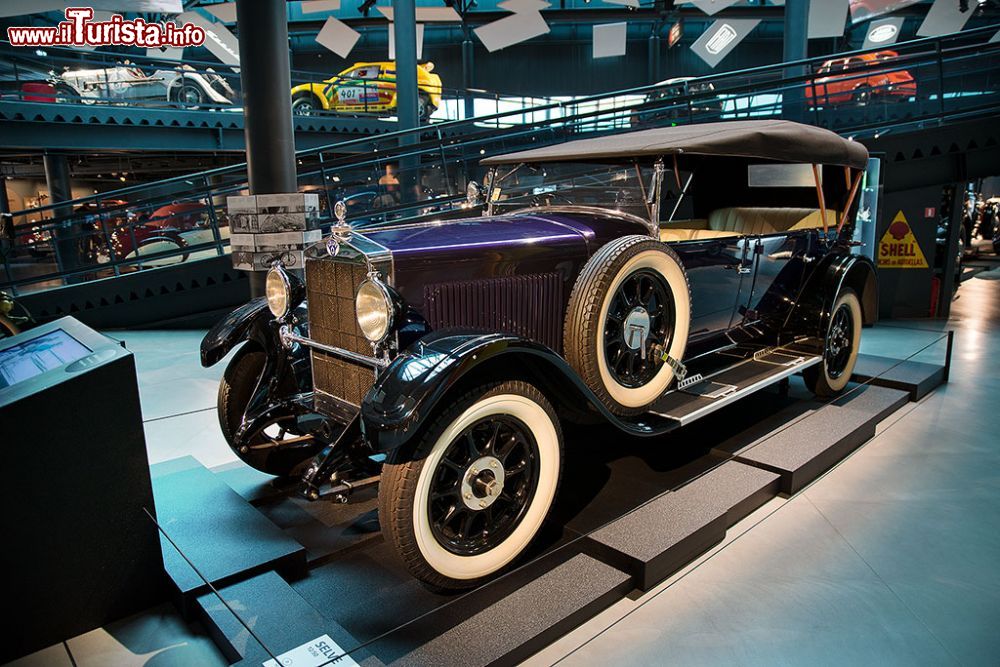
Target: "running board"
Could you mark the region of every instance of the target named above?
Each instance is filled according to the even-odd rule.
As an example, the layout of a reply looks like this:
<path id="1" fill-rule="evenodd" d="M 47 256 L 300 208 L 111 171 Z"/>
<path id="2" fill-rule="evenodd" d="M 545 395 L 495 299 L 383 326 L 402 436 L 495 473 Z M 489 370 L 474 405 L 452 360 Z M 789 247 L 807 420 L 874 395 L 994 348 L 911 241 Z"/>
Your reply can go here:
<path id="1" fill-rule="evenodd" d="M 676 421 L 681 425 L 689 424 L 750 394 L 782 380 L 806 368 L 821 362 L 821 356 L 780 348 L 773 348 L 759 351 L 750 358 L 694 382 L 685 384 L 661 397 L 650 409 L 651 413 Z"/>

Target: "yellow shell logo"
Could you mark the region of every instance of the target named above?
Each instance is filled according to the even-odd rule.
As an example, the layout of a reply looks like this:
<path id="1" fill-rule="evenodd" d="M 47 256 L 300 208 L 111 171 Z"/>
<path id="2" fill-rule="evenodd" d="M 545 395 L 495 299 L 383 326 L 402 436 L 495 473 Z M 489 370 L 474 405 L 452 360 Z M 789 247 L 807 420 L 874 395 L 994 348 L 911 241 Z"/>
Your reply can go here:
<path id="1" fill-rule="evenodd" d="M 901 209 L 897 214 L 879 242 L 878 253 L 878 267 L 883 268 L 915 269 L 928 268 L 928 263 Z"/>

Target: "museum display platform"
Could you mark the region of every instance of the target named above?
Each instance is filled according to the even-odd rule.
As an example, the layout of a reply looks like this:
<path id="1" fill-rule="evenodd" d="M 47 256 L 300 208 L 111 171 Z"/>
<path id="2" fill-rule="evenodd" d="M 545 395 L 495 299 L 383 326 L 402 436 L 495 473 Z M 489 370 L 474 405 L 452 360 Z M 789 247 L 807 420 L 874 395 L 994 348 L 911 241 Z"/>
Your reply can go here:
<path id="1" fill-rule="evenodd" d="M 529 656 L 625 596 L 640 596 L 724 539 L 729 528 L 774 497 L 794 495 L 872 438 L 879 423 L 947 379 L 949 358 L 938 364 L 913 361 L 913 354 L 907 361 L 867 356 L 848 391 L 833 401 L 818 401 L 805 391 L 800 379 L 752 395 L 719 411 L 715 418 L 694 423 L 656 441 L 627 437 L 609 427 L 566 427 L 567 458 L 560 493 L 544 528 L 520 566 L 478 589 L 458 595 L 433 593 L 412 578 L 380 537 L 374 487 L 359 491 L 348 504 L 304 501 L 294 487 L 276 485 L 271 478 L 239 464 L 210 471 L 188 456 L 151 467 L 165 562 L 180 607 L 189 618 L 200 620 L 229 661 L 250 666 L 315 647 L 329 658 L 349 654 L 332 664 L 512 664 Z"/>

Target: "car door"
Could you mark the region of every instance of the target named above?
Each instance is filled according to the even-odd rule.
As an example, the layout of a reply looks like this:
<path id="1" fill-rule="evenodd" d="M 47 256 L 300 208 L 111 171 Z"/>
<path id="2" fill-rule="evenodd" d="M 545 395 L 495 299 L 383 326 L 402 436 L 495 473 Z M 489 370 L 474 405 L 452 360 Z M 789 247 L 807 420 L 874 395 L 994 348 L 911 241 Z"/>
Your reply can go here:
<path id="1" fill-rule="evenodd" d="M 748 241 L 750 261 L 753 265 L 753 274 L 746 274 L 740 290 L 739 303 L 734 314 L 733 327 L 752 324 L 762 319 L 783 319 L 795 297 L 802 282 L 809 248 L 815 234 L 815 230 L 798 230 L 759 236 Z"/>
<path id="2" fill-rule="evenodd" d="M 693 341 L 707 338 L 727 331 L 733 321 L 742 290 L 752 281 L 753 265 L 750 252 L 753 240 L 739 235 L 714 239 L 687 241 L 671 245 L 680 257 L 687 273 L 691 292 L 691 319 L 690 336 Z"/>

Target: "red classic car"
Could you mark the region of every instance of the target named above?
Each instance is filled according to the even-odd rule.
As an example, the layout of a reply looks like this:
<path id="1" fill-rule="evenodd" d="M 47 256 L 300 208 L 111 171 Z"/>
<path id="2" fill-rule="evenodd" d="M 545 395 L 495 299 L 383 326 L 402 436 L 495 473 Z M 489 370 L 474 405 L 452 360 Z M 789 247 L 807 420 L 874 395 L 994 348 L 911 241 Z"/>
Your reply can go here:
<path id="1" fill-rule="evenodd" d="M 893 69 L 889 62 L 899 56 L 895 51 L 884 50 L 877 52 L 830 60 L 823 63 L 811 85 L 806 87 L 806 97 L 809 104 L 831 105 L 851 103 L 864 104 L 873 99 L 905 101 L 916 95 L 916 84 L 914 78 L 908 70 Z"/>

